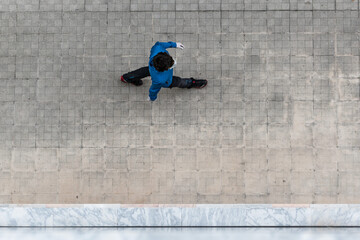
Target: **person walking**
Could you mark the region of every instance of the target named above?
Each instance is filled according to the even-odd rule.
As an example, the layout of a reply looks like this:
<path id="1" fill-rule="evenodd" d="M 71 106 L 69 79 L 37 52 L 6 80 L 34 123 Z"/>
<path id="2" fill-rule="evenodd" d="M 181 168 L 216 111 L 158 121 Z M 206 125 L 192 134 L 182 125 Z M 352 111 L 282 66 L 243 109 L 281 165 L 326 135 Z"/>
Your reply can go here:
<path id="1" fill-rule="evenodd" d="M 169 48 L 175 48 L 184 49 L 183 44 L 174 42 L 156 42 L 154 46 L 151 49 L 149 61 L 149 66 L 140 68 L 136 70 L 125 74 L 120 77 L 121 81 L 125 83 L 130 83 L 136 86 L 140 86 L 144 83 L 141 79 L 146 77 L 151 76 L 152 83 L 149 92 L 148 101 L 154 101 L 157 99 L 157 95 L 161 88 L 171 88 L 175 87 L 184 88 L 204 88 L 207 84 L 207 80 L 201 79 L 188 78 L 184 78 L 173 76 L 173 69 L 176 65 L 176 60 L 174 60 L 166 49 Z"/>

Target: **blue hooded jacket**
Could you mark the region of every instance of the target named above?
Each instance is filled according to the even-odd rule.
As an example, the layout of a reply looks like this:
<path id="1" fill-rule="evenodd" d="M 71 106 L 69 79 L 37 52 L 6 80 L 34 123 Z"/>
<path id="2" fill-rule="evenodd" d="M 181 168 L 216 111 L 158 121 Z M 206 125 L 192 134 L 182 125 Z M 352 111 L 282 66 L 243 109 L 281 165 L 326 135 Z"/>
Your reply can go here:
<path id="1" fill-rule="evenodd" d="M 162 87 L 167 88 L 171 85 L 172 81 L 173 73 L 173 69 L 170 69 L 163 72 L 160 72 L 156 70 L 152 63 L 153 58 L 159 53 L 161 52 L 165 52 L 169 54 L 167 50 L 165 49 L 170 48 L 176 48 L 176 43 L 174 42 L 156 42 L 154 46 L 152 48 L 150 53 L 149 66 L 149 71 L 151 76 L 152 82 L 152 84 L 149 90 L 149 96 L 152 101 L 156 100 L 157 99 L 157 95 L 158 93 Z"/>

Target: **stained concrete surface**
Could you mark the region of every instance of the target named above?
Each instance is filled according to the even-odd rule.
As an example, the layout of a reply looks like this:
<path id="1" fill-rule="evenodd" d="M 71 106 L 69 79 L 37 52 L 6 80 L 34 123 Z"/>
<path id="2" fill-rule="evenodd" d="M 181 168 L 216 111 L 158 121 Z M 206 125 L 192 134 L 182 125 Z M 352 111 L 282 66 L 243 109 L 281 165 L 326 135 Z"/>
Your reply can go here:
<path id="1" fill-rule="evenodd" d="M 356 203 L 360 197 L 360 69 L 359 59 L 360 31 L 359 2 L 355 0 L 210 0 L 121 0 L 51 0 L 1 0 L 0 8 L 0 203 Z M 151 79 L 146 79 L 141 87 L 129 86 L 118 81 L 121 74 L 146 65 L 151 47 L 157 41 L 178 41 L 186 45 L 184 50 L 169 50 L 178 62 L 175 72 L 177 76 L 207 78 L 210 82 L 204 90 L 163 89 L 154 103 L 146 101 Z"/>

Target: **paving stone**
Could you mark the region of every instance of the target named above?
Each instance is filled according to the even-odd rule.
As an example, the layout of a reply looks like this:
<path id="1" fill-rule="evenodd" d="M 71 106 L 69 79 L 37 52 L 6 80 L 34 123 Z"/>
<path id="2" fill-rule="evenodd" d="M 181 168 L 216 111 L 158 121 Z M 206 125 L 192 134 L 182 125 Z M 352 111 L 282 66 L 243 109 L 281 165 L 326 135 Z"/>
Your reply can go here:
<path id="1" fill-rule="evenodd" d="M 312 0 L 313 4 L 313 9 L 316 10 L 335 10 L 335 8 L 336 0 L 328 0 L 330 1 L 324 0 Z"/>
<path id="2" fill-rule="evenodd" d="M 358 184 L 357 180 L 360 178 L 359 174 L 353 171 L 350 172 L 343 172 L 339 174 L 339 193 L 341 196 L 339 200 L 342 201 L 351 201 L 351 200 L 341 195 L 347 195 L 355 197 L 359 196 L 356 190 Z M 348 183 L 353 182 L 351 181 L 357 182 L 353 185 L 348 185 Z"/>
<path id="3" fill-rule="evenodd" d="M 344 33 L 336 36 L 337 38 L 337 46 L 336 44 L 337 54 L 338 56 L 342 55 L 349 56 L 359 56 L 360 53 L 359 48 L 360 41 L 358 39 L 359 35 L 354 33 Z"/>
<path id="4" fill-rule="evenodd" d="M 199 12 L 199 25 L 203 27 L 199 28 L 199 33 L 219 33 L 221 32 L 220 27 L 221 29 L 221 20 L 220 22 L 221 17 L 220 12 Z"/>
<path id="5" fill-rule="evenodd" d="M 190 11 L 195 11 L 199 10 L 199 0 L 177 0 L 176 3 L 176 11 L 187 11 L 192 10 Z"/>
<path id="6" fill-rule="evenodd" d="M 300 0 L 302 1 L 296 0 L 290 0 L 290 10 L 312 10 L 313 8 L 313 0 Z"/>
<path id="7" fill-rule="evenodd" d="M 290 12 L 288 11 L 268 11 L 267 14 L 267 31 L 271 33 L 288 33 L 290 28 Z"/>
<path id="8" fill-rule="evenodd" d="M 16 44 L 16 35 L 14 34 L 1 34 L 0 37 L 0 56 L 15 56 L 16 54 L 17 47 Z"/>
<path id="9" fill-rule="evenodd" d="M 59 166 L 58 149 L 54 148 L 38 148 L 37 151 L 35 162 L 35 169 L 38 171 L 58 171 Z M 58 177 L 57 173 L 55 176 Z M 57 181 L 57 179 L 54 180 Z"/>
<path id="10" fill-rule="evenodd" d="M 267 129 L 267 125 L 263 124 L 248 124 L 250 125 L 245 125 L 245 147 L 252 148 L 259 148 L 267 146 L 267 141 L 266 137 Z"/>
<path id="11" fill-rule="evenodd" d="M 75 12 L 77 13 L 69 12 L 64 12 L 63 15 L 62 30 L 62 34 L 80 34 L 84 33 L 85 27 L 84 29 L 85 23 L 85 13 L 83 12 Z"/>
<path id="12" fill-rule="evenodd" d="M 290 187 L 291 191 L 296 192 L 297 195 L 303 195 L 302 198 L 306 197 L 305 198 L 307 202 L 308 201 L 314 196 L 312 196 L 315 189 L 315 174 L 311 171 L 307 171 L 303 170 L 305 171 L 293 171 L 291 174 L 291 183 Z M 300 199 L 295 199 L 291 201 L 300 201 Z"/>
<path id="13" fill-rule="evenodd" d="M 290 11 L 290 32 L 293 33 L 293 32 L 298 33 L 312 33 L 314 28 L 314 25 L 313 12 L 309 11 Z"/>
<path id="14" fill-rule="evenodd" d="M 320 33 L 331 33 L 336 31 L 336 22 L 338 21 L 337 18 L 336 14 L 338 14 L 334 11 L 314 11 L 313 14 L 313 32 Z"/>
<path id="15" fill-rule="evenodd" d="M 341 125 L 338 127 L 339 133 L 339 146 L 344 147 L 359 147 L 360 145 L 359 124 L 357 123 L 358 124 Z"/>
<path id="16" fill-rule="evenodd" d="M 336 0 L 336 10 L 358 10 L 358 1 L 354 0 L 356 1 L 348 0 Z"/>
<path id="17" fill-rule="evenodd" d="M 245 189 L 246 198 L 248 198 L 248 196 L 254 196 L 258 197 L 264 195 L 266 195 L 268 190 L 268 184 L 266 178 L 267 180 L 267 173 L 262 171 L 257 171 L 255 172 L 245 172 L 244 178 L 245 186 L 244 191 Z M 251 202 L 253 201 L 255 200 L 251 200 Z"/>
<path id="18" fill-rule="evenodd" d="M 244 0 L 244 9 L 246 10 L 253 11 L 266 10 L 267 4 L 266 2 L 259 0 L 252 1 L 250 0 Z"/>
<path id="19" fill-rule="evenodd" d="M 62 0 L 63 2 L 63 11 L 83 11 L 85 8 L 85 0 Z"/>
<path id="20" fill-rule="evenodd" d="M 153 9 L 153 1 L 155 0 L 135 0 L 130 2 L 130 11 L 152 11 Z"/>
<path id="21" fill-rule="evenodd" d="M 3 148 L 5 147 L 1 148 L 0 153 L 1 159 L 0 164 L 0 168 L 2 172 L 8 172 L 10 176 L 11 162 L 11 149 L 9 148 Z"/>
<path id="22" fill-rule="evenodd" d="M 267 3 L 267 10 L 289 10 L 290 8 L 290 2 L 287 0 L 280 0 L 282 1 L 276 0 L 269 0 Z"/>
<path id="23" fill-rule="evenodd" d="M 221 140 L 222 138 L 221 144 L 225 146 L 234 147 L 244 146 L 243 136 L 244 136 L 243 130 L 244 129 L 238 126 L 222 126 L 221 131 Z"/>
<path id="24" fill-rule="evenodd" d="M 40 24 L 39 31 L 41 33 L 59 33 L 61 32 L 62 24 L 62 17 L 63 17 L 61 12 L 41 12 L 39 16 L 39 26 Z"/>
<path id="25" fill-rule="evenodd" d="M 266 24 L 267 20 L 267 13 L 264 11 L 245 11 L 244 14 L 244 32 L 249 33 L 263 33 L 267 32 L 267 28 Z"/>
<path id="26" fill-rule="evenodd" d="M 0 62 L 1 78 L 15 78 L 15 74 L 16 75 L 18 74 L 15 72 L 17 64 L 16 66 L 16 63 L 17 59 L 15 57 L 11 57 L 5 56 L 4 57 L 0 56 Z"/>
<path id="27" fill-rule="evenodd" d="M 23 179 L 23 180 L 27 179 L 30 181 L 36 180 L 33 178 L 34 172 L 35 163 L 36 155 L 36 149 L 34 148 L 14 148 L 12 153 L 11 166 L 12 170 L 14 170 L 14 180 L 19 179 Z M 22 186 L 18 185 L 12 190 L 17 191 L 18 191 L 20 187 L 23 191 L 23 193 L 33 192 L 34 186 Z"/>
<path id="28" fill-rule="evenodd" d="M 62 11 L 63 9 L 63 1 L 65 0 L 40 0 L 40 5 L 39 7 L 40 11 Z"/>
<path id="29" fill-rule="evenodd" d="M 357 160 L 359 156 L 359 149 L 355 148 L 351 148 L 349 149 L 341 149 L 339 153 L 338 166 L 338 170 L 343 173 L 349 171 L 357 172 L 360 166 Z"/>
<path id="30" fill-rule="evenodd" d="M 317 56 L 331 56 L 335 55 L 335 41 L 334 37 L 336 37 L 332 34 L 326 33 L 322 34 L 317 34 L 313 35 L 314 45 L 314 55 Z"/>
<path id="31" fill-rule="evenodd" d="M 16 15 L 16 33 L 22 33 L 31 34 L 38 33 L 40 28 L 40 13 L 38 12 L 18 12 Z"/>
<path id="32" fill-rule="evenodd" d="M 208 1 L 204 0 L 199 0 L 199 10 L 201 11 L 205 10 L 210 11 L 220 10 L 221 4 L 222 1 L 220 0 L 212 0 Z"/>
<path id="33" fill-rule="evenodd" d="M 10 0 L 4 0 L 1 5 L 0 7 L 0 11 L 2 12 L 11 11 L 16 11 L 17 9 L 16 1 Z"/>
<path id="34" fill-rule="evenodd" d="M 161 0 L 153 0 L 153 11 L 175 11 L 176 5 L 176 0 L 163 1 Z"/>
<path id="35" fill-rule="evenodd" d="M 37 0 L 16 0 L 17 11 L 38 11 L 40 6 L 39 7 L 40 2 Z"/>
<path id="36" fill-rule="evenodd" d="M 268 167 L 270 171 L 278 172 L 282 172 L 282 171 L 286 172 L 290 171 L 292 167 L 291 162 L 291 151 L 289 148 L 281 149 L 274 149 L 272 148 L 268 150 L 266 154 L 268 159 Z"/>
<path id="37" fill-rule="evenodd" d="M 1 105 L 0 111 L 3 116 L 1 119 L 0 124 L 5 125 L 12 125 L 14 122 L 14 103 L 12 102 L 3 102 Z"/>
<path id="38" fill-rule="evenodd" d="M 337 131 L 336 124 L 332 123 L 322 122 L 321 123 L 315 124 L 313 128 L 314 136 L 314 146 L 321 148 L 335 148 L 337 145 L 337 135 L 338 135 Z"/>
<path id="39" fill-rule="evenodd" d="M 174 154 L 174 150 L 171 148 L 167 148 L 161 147 L 163 148 L 153 148 L 151 154 L 151 155 L 155 157 L 152 159 L 152 165 L 151 167 L 152 171 L 168 172 L 173 172 L 175 168 Z"/>
<path id="40" fill-rule="evenodd" d="M 0 101 L 14 101 L 15 99 L 15 85 L 14 80 L 13 80 L 4 79 L 0 81 L 1 90 L 0 91 Z"/>
<path id="41" fill-rule="evenodd" d="M 176 12 L 176 20 L 175 24 L 176 28 L 176 31 L 180 33 L 198 33 L 199 29 L 199 12 L 193 12 L 185 11 L 183 12 Z"/>
<path id="42" fill-rule="evenodd" d="M 108 9 L 108 0 L 95 0 L 91 1 L 85 1 L 85 10 L 88 11 L 105 11 L 105 13 Z"/>
<path id="43" fill-rule="evenodd" d="M 224 10 L 244 10 L 245 6 L 244 4 L 244 0 L 222 0 L 221 3 L 221 9 Z"/>
<path id="44" fill-rule="evenodd" d="M 153 16 L 154 26 L 155 29 L 154 30 L 155 33 L 162 33 L 166 34 L 175 33 L 176 29 L 175 24 L 175 16 L 176 16 L 175 12 L 154 12 Z"/>
<path id="45" fill-rule="evenodd" d="M 29 101 L 36 100 L 36 95 L 37 83 L 36 85 L 37 79 L 31 79 L 27 78 L 25 79 L 11 79 L 10 81 L 15 84 L 14 95 L 15 99 L 19 101 Z"/>
<path id="46" fill-rule="evenodd" d="M 17 13 L 1 12 L 0 13 L 0 17 L 1 21 L 0 25 L 1 33 L 3 34 L 8 33 L 6 34 L 16 33 L 17 31 Z"/>
<path id="47" fill-rule="evenodd" d="M 26 125 L 35 126 L 37 121 L 37 115 L 38 103 L 34 101 L 27 101 L 23 102 L 15 102 L 14 109 L 15 109 L 14 114 L 15 114 L 14 123 L 16 125 Z"/>
<path id="48" fill-rule="evenodd" d="M 357 11 L 352 11 L 346 10 L 348 11 L 337 11 L 336 14 L 336 30 L 341 33 L 359 33 L 359 28 L 358 28 L 360 21 L 360 19 Z"/>
<path id="49" fill-rule="evenodd" d="M 198 178 L 197 182 L 198 182 L 197 188 L 197 192 L 198 194 L 211 195 L 217 195 L 221 193 L 221 176 L 220 172 L 203 171 L 198 173 Z"/>

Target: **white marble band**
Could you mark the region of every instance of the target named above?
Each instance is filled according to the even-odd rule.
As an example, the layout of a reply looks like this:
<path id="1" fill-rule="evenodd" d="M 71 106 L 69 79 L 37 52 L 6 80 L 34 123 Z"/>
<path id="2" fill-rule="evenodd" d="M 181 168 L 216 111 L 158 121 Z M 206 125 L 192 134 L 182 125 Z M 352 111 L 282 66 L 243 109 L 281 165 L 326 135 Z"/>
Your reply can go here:
<path id="1" fill-rule="evenodd" d="M 223 205 L 224 204 L 215 205 L 107 205 L 89 204 L 91 205 L 0 205 L 0 226 L 30 226 L 51 227 L 55 226 L 59 227 L 68 226 L 76 227 L 97 226 L 112 226 L 116 227 L 125 226 L 139 227 L 148 226 L 160 226 L 164 227 L 177 226 L 243 226 L 247 227 L 252 226 L 360 226 L 360 205 L 345 205 L 340 204 L 330 205 L 271 205 L 265 204 L 257 205 L 249 204 Z"/>

